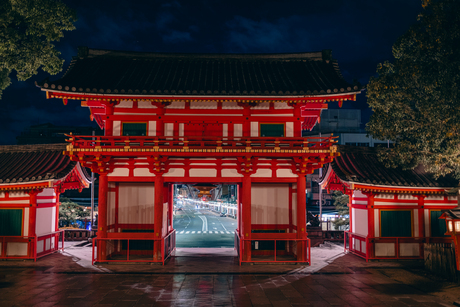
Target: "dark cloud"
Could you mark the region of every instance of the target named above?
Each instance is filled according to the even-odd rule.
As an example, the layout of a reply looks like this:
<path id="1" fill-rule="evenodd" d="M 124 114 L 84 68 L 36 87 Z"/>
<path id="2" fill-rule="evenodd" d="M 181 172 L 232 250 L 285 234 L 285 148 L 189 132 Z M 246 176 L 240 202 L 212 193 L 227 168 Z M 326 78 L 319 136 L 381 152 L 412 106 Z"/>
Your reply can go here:
<path id="1" fill-rule="evenodd" d="M 420 0 L 393 0 L 379 1 L 357 0 L 332 0 L 316 1 L 294 0 L 235 0 L 231 1 L 219 0 L 174 1 L 154 0 L 149 1 L 135 0 L 127 1 L 105 0 L 62 0 L 77 11 L 78 19 L 75 30 L 67 33 L 56 45 L 66 62 L 64 72 L 71 58 L 76 55 L 78 45 L 94 48 L 155 52 L 212 52 L 216 53 L 239 52 L 257 53 L 264 52 L 305 52 L 332 49 L 333 55 L 338 61 L 344 76 L 349 82 L 356 78 L 364 85 L 375 72 L 377 63 L 391 59 L 391 47 L 395 40 L 408 29 L 421 9 Z M 76 125 L 80 126 L 95 125 L 89 121 L 88 109 L 79 107 L 78 102 L 70 102 L 66 107 L 57 99 L 46 100 L 44 93 L 34 86 L 33 82 L 48 77 L 45 73 L 41 73 L 27 82 L 14 82 L 4 93 L 1 101 L 0 124 L 2 135 L 0 144 L 14 144 L 16 135 L 23 129 L 33 124 L 50 122 L 57 125 Z M 359 101 L 354 104 L 360 106 L 365 105 L 365 96 Z"/>

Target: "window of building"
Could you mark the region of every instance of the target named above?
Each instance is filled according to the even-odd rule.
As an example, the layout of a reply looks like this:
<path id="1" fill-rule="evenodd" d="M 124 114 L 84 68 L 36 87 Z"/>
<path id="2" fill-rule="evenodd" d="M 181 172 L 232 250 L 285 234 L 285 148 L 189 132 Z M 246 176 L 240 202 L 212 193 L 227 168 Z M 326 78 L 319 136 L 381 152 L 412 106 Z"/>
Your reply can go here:
<path id="1" fill-rule="evenodd" d="M 285 129 L 284 124 L 260 124 L 260 136 L 263 137 L 284 137 L 285 135 Z"/>
<path id="2" fill-rule="evenodd" d="M 412 237 L 412 218 L 411 211 L 398 210 L 396 211 L 383 211 L 383 209 L 380 213 L 381 219 L 381 237 Z"/>
<path id="3" fill-rule="evenodd" d="M 443 237 L 447 230 L 446 227 L 446 223 L 444 219 L 439 219 L 442 213 L 441 211 L 431 211 L 431 224 L 430 222 L 431 228 L 431 236 L 434 237 Z"/>
<path id="4" fill-rule="evenodd" d="M 22 236 L 22 209 L 0 209 L 0 236 Z"/>
<path id="5" fill-rule="evenodd" d="M 146 136 L 147 132 L 147 124 L 145 123 L 123 123 L 122 126 L 122 135 L 125 136 Z"/>

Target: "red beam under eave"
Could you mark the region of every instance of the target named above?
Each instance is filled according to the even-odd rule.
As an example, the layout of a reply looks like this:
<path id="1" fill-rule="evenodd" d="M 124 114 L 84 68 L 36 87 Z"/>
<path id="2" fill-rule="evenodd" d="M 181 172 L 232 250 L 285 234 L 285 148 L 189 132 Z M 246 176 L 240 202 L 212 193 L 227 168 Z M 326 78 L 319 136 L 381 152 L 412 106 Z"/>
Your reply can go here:
<path id="1" fill-rule="evenodd" d="M 173 96 L 123 95 L 88 94 L 75 94 L 64 92 L 58 92 L 46 90 L 47 98 L 71 99 L 78 100 L 89 100 L 112 101 L 125 100 L 127 99 L 135 101 L 141 100 L 166 101 L 174 100 L 197 101 L 236 101 L 243 102 L 266 101 L 278 101 L 298 103 L 311 102 L 343 101 L 351 100 L 355 102 L 357 93 L 340 95 L 304 96 L 283 97 L 271 96 L 261 97 L 255 96 L 251 97 L 245 96 L 209 96 L 211 97 L 203 96 L 183 96 L 177 95 Z"/>

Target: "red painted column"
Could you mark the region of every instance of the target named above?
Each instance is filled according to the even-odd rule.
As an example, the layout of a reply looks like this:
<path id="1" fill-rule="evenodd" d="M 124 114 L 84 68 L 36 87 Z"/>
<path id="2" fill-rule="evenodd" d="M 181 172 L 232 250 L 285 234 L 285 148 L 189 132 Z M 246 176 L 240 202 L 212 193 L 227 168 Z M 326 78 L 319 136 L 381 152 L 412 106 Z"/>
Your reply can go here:
<path id="1" fill-rule="evenodd" d="M 29 231 L 28 236 L 33 237 L 33 243 L 32 247 L 30 242 L 29 244 L 29 256 L 31 256 L 35 257 L 35 252 L 37 249 L 36 227 L 36 221 L 37 199 L 37 195 L 39 192 L 35 190 L 29 192 L 30 197 L 29 200 L 29 224 Z M 25 220 L 24 223 L 26 222 Z"/>
<path id="2" fill-rule="evenodd" d="M 174 209 L 173 205 L 174 201 L 174 184 L 169 184 L 168 193 L 169 193 L 168 212 L 170 224 L 169 226 L 168 233 L 172 231 L 174 228 L 173 222 L 174 214 L 173 216 Z"/>
<path id="3" fill-rule="evenodd" d="M 306 224 L 306 178 L 304 174 L 299 174 L 297 180 L 297 239 L 307 239 Z M 298 248 L 297 255 L 298 261 L 306 261 L 306 241 L 299 241 L 297 244 Z"/>
<path id="4" fill-rule="evenodd" d="M 424 207 L 424 203 L 425 195 L 419 195 L 417 196 L 418 200 L 418 213 L 419 233 L 419 237 L 425 237 L 425 226 L 426 228 L 424 217 L 424 211 L 425 211 Z"/>
<path id="5" fill-rule="evenodd" d="M 36 234 L 36 220 L 37 200 L 37 195 L 39 192 L 34 190 L 29 192 L 30 197 L 29 206 L 29 232 L 28 236 L 35 236 Z"/>
<path id="6" fill-rule="evenodd" d="M 98 226 L 97 237 L 98 239 L 107 237 L 107 211 L 108 189 L 108 178 L 107 174 L 100 174 L 99 179 L 99 184 L 98 207 Z M 102 261 L 107 259 L 106 241 L 100 240 L 98 243 L 98 260 Z"/>
<path id="7" fill-rule="evenodd" d="M 55 191 L 55 198 L 56 202 L 55 209 L 56 210 L 55 217 L 55 231 L 59 231 L 59 211 L 60 203 L 59 198 L 60 200 L 60 194 L 58 190 L 56 188 Z"/>
<path id="8" fill-rule="evenodd" d="M 156 239 L 160 239 L 162 237 L 163 215 L 163 190 L 164 180 L 162 174 L 157 173 L 155 177 L 154 196 L 154 235 Z M 154 260 L 162 260 L 161 252 L 162 250 L 161 240 L 156 240 L 154 244 Z"/>
<path id="9" fill-rule="evenodd" d="M 108 103 L 105 107 L 106 114 L 105 129 L 105 136 L 112 136 L 113 134 L 113 121 L 112 116 L 114 112 L 114 107 L 112 104 Z"/>
<path id="10" fill-rule="evenodd" d="M 249 241 L 244 241 L 243 248 L 243 252 L 242 257 L 244 261 L 250 261 L 251 259 L 251 226 L 252 221 L 251 220 L 251 180 L 250 175 L 244 175 L 242 182 L 242 200 L 241 198 L 242 204 L 241 212 L 242 234 L 242 238 Z"/>
<path id="11" fill-rule="evenodd" d="M 368 194 L 368 204 L 367 208 L 368 212 L 368 237 L 370 238 L 374 238 L 375 236 L 375 227 L 374 206 L 374 200 L 375 194 Z M 369 239 L 366 245 L 367 252 L 366 250 L 367 258 L 367 259 L 376 257 L 375 256 L 375 248 L 373 242 L 372 244 L 370 240 Z M 378 235 L 381 236 L 381 234 Z"/>

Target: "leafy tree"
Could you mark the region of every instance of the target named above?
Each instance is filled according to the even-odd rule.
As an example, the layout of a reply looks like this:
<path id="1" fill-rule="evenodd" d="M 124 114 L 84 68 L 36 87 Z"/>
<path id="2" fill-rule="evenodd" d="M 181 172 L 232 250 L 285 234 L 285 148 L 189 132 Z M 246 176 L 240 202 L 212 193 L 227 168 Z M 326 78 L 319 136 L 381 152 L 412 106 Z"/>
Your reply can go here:
<path id="1" fill-rule="evenodd" d="M 338 211 L 339 218 L 333 221 L 333 223 L 335 227 L 344 226 L 348 226 L 349 224 L 349 209 L 348 205 L 349 201 L 349 196 L 339 191 L 334 191 L 332 197 L 333 201 L 333 205 L 335 206 Z"/>
<path id="2" fill-rule="evenodd" d="M 381 152 L 381 159 L 390 167 L 402 166 L 406 169 L 415 167 L 422 162 L 428 170 L 439 176 L 450 173 L 460 179 L 460 0 L 422 0 L 423 11 L 418 17 L 418 21 L 402 36 L 396 41 L 393 47 L 394 61 L 379 64 L 377 70 L 378 76 L 371 79 L 367 89 L 368 102 L 374 112 L 367 126 L 368 133 L 378 139 L 388 139 L 396 142 L 395 148 Z"/>
<path id="3" fill-rule="evenodd" d="M 64 197 L 60 197 L 59 216 L 60 221 L 66 226 L 71 226 L 75 223 L 77 219 L 85 217 L 90 216 L 90 212 L 85 210 L 83 207 L 74 202 L 73 202 L 69 199 Z"/>
<path id="4" fill-rule="evenodd" d="M 64 36 L 63 31 L 76 29 L 73 24 L 76 20 L 76 12 L 70 9 L 64 4 L 58 0 L 2 0 L 0 3 L 0 97 L 4 89 L 11 83 L 10 78 L 15 73 L 18 80 L 23 81 L 38 73 L 38 68 L 51 74 L 56 74 L 61 71 L 64 60 L 59 57 L 60 53 L 51 42 L 57 41 Z"/>

